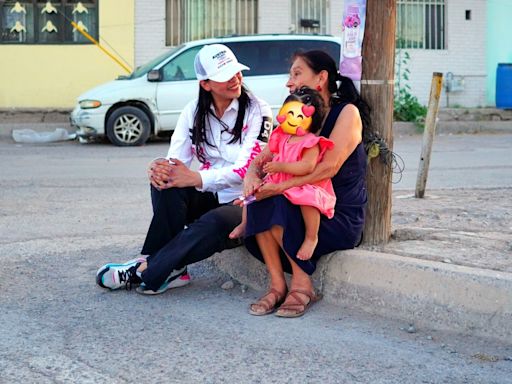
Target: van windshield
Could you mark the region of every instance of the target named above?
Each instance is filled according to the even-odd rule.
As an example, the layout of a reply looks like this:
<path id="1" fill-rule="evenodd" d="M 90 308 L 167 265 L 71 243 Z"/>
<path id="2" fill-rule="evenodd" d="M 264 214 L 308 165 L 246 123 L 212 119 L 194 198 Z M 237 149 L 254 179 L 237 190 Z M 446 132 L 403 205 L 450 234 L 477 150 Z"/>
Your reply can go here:
<path id="1" fill-rule="evenodd" d="M 144 64 L 136 68 L 134 72 L 127 78 L 132 79 L 138 78 L 146 74 L 156 66 L 166 59 L 174 53 L 183 47 L 183 45 L 175 47 Z"/>

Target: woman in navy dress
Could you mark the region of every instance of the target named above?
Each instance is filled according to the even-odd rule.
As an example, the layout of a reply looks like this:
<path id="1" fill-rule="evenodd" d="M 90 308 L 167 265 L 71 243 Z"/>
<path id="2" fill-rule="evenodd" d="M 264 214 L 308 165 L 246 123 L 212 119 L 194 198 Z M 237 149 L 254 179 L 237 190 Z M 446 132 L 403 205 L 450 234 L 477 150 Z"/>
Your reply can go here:
<path id="1" fill-rule="evenodd" d="M 291 92 L 298 92 L 303 85 L 316 90 L 321 94 L 327 109 L 325 122 L 319 134 L 332 140 L 335 144 L 333 149 L 326 152 L 323 159 L 311 174 L 294 177 L 282 184 L 262 184 L 263 175 L 262 166 L 273 157 L 268 147 L 253 160 L 244 181 L 244 195 L 255 194 L 257 201 L 248 206 L 245 245 L 253 255 L 265 263 L 270 276 L 270 289 L 255 303 L 251 304 L 249 312 L 254 315 L 266 315 L 277 310 L 276 315 L 283 317 L 297 317 L 303 315 L 310 305 L 317 300 L 310 275 L 315 271 L 317 262 L 321 256 L 337 250 L 354 248 L 361 240 L 364 222 L 364 215 L 367 199 L 365 178 L 367 158 L 362 141 L 364 128 L 369 125 L 369 108 L 359 95 L 352 81 L 338 73 L 334 60 L 327 54 L 321 51 L 310 51 L 294 55 L 287 85 Z M 299 260 L 296 255 L 304 239 L 305 229 L 300 207 L 291 203 L 281 194 L 288 188 L 314 183 L 331 177 L 337 200 L 333 219 L 322 217 L 318 237 L 318 243 L 310 260 Z M 291 273 L 290 288 L 286 282 L 284 272 Z"/>

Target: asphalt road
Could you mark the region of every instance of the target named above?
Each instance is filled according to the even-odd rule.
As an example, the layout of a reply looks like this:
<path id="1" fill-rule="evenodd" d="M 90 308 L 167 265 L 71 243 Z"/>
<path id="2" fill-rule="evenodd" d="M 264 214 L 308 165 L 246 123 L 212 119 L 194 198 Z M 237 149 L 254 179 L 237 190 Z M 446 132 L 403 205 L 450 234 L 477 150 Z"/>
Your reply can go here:
<path id="1" fill-rule="evenodd" d="M 434 137 L 426 187 L 430 189 L 477 188 L 497 188 L 512 187 L 512 157 L 509 152 L 512 147 L 512 134 L 496 134 L 490 135 L 476 134 L 474 135 L 443 135 Z M 422 145 L 422 136 L 404 136 L 402 137 L 395 137 L 394 150 L 403 160 L 405 164 L 405 169 L 402 180 L 393 186 L 394 190 L 403 189 L 415 189 Z M 395 175 L 393 180 L 398 181 L 399 177 Z"/>
<path id="2" fill-rule="evenodd" d="M 144 169 L 150 159 L 166 153 L 167 144 L 155 143 L 139 148 L 118 148 L 104 144 L 85 145 L 69 142 L 40 145 L 20 145 L 4 138 L 0 143 L 0 259 L 2 263 L 0 270 L 0 383 L 420 383 L 512 383 L 512 346 L 495 341 L 423 329 L 409 329 L 409 324 L 319 302 L 301 319 L 282 319 L 272 316 L 254 317 L 247 314 L 247 305 L 262 293 L 236 285 L 231 291 L 219 288 L 228 278 L 207 262 L 191 266 L 192 284 L 157 297 L 144 297 L 132 291 L 109 292 L 94 285 L 94 274 L 103 262 L 129 259 L 138 253 L 150 215 L 149 195 Z M 432 188 L 468 188 L 480 186 L 511 187 L 511 161 L 508 153 L 512 140 L 510 135 L 436 137 L 428 186 Z M 410 189 L 414 187 L 421 137 L 396 139 L 395 149 L 406 161 L 407 168 L 397 188 Z"/>

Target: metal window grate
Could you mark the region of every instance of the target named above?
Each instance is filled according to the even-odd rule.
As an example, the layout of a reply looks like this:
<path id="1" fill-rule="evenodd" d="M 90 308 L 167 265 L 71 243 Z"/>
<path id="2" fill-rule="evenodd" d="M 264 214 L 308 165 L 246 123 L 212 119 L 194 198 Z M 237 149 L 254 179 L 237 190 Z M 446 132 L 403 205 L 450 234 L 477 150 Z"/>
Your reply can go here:
<path id="1" fill-rule="evenodd" d="M 257 10 L 258 0 L 166 0 L 166 44 L 174 46 L 187 41 L 232 34 L 248 35 L 257 33 Z"/>
<path id="2" fill-rule="evenodd" d="M 291 0 L 291 19 L 292 23 L 290 32 L 295 33 L 313 33 L 324 34 L 328 33 L 329 18 L 328 5 L 329 4 L 327 0 Z M 316 22 L 318 22 L 318 26 L 316 26 Z"/>
<path id="3" fill-rule="evenodd" d="M 446 48 L 445 39 L 445 0 L 397 0 L 397 29 L 396 48 L 403 48 L 430 49 L 435 50 Z"/>
<path id="4" fill-rule="evenodd" d="M 99 12 L 98 0 L 82 0 L 80 4 L 86 11 L 76 10 L 79 3 L 75 0 L 53 0 L 49 2 L 41 0 L 27 0 L 23 1 L 5 0 L 0 0 L 0 44 L 92 44 L 89 40 L 83 36 L 71 25 L 70 20 L 77 22 L 91 35 L 97 40 L 99 35 L 98 18 Z"/>

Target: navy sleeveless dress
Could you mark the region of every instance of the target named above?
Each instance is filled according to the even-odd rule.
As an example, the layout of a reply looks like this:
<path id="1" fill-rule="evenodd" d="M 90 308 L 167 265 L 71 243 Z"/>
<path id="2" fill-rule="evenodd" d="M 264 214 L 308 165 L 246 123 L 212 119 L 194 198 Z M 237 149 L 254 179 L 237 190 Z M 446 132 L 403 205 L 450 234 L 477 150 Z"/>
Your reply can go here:
<path id="1" fill-rule="evenodd" d="M 297 259 L 296 254 L 303 242 L 305 235 L 305 228 L 300 206 L 295 205 L 282 195 L 276 196 L 258 201 L 248 205 L 245 244 L 251 254 L 263 262 L 263 258 L 256 241 L 255 235 L 268 230 L 275 225 L 283 226 L 283 246 L 287 254 L 307 273 L 311 275 L 315 271 L 317 261 L 321 256 L 335 251 L 354 248 L 359 242 L 362 235 L 367 198 L 366 183 L 366 173 L 367 157 L 362 143 L 360 143 L 332 179 L 333 188 L 337 198 L 334 217 L 330 219 L 321 214 L 318 244 L 311 259 L 306 261 Z M 322 136 L 329 137 L 333 129 L 338 116 L 346 103 L 332 106 L 321 132 Z M 281 249 L 281 261 L 285 272 L 291 273 L 291 264 Z"/>

